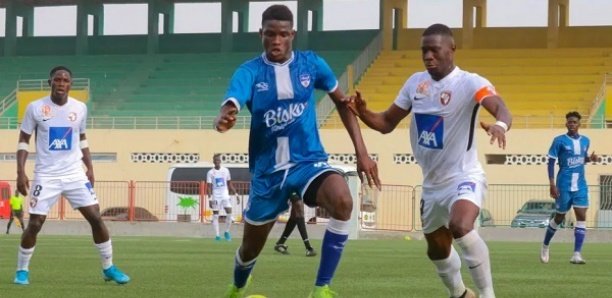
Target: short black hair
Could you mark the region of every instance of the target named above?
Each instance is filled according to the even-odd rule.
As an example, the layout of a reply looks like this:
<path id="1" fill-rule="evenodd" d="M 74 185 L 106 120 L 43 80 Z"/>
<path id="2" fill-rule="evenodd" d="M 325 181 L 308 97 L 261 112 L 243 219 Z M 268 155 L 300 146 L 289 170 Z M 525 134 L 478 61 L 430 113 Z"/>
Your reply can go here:
<path id="1" fill-rule="evenodd" d="M 422 36 L 439 35 L 453 37 L 453 34 L 450 28 L 443 24 L 437 23 L 430 26 L 423 32 Z"/>
<path id="2" fill-rule="evenodd" d="M 569 119 L 571 117 L 575 117 L 579 120 L 581 120 L 581 116 L 579 112 L 575 111 L 570 111 L 572 112 L 567 113 L 565 117 L 567 118 L 565 119 Z"/>
<path id="3" fill-rule="evenodd" d="M 71 70 L 64 66 L 57 66 L 53 68 L 52 68 L 50 72 L 50 77 L 53 77 L 55 73 L 62 70 L 68 72 L 72 78 L 72 74 Z"/>
<path id="4" fill-rule="evenodd" d="M 217 157 L 221 159 L 221 154 L 219 153 L 214 153 L 213 155 L 213 159 L 217 158 Z"/>
<path id="5" fill-rule="evenodd" d="M 293 26 L 293 15 L 291 11 L 288 7 L 284 5 L 277 4 L 269 7 L 263 12 L 262 17 L 262 27 L 264 22 L 269 20 L 284 21 L 289 21 Z"/>

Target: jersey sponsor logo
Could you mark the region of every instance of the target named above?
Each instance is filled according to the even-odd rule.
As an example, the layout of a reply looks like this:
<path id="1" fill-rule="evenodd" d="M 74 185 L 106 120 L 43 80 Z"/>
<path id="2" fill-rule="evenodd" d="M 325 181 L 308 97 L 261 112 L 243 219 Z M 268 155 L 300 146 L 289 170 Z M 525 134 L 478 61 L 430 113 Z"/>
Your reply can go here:
<path id="1" fill-rule="evenodd" d="M 451 99 L 451 92 L 449 91 L 443 91 L 440 95 L 440 100 L 441 104 L 445 106 L 448 105 Z"/>
<path id="2" fill-rule="evenodd" d="M 260 82 L 255 84 L 256 90 L 258 92 L 262 92 L 267 91 L 269 90 L 269 86 L 268 83 L 264 82 Z"/>
<path id="3" fill-rule="evenodd" d="M 311 80 L 310 74 L 301 74 L 299 77 L 300 82 L 303 87 L 307 89 L 310 84 Z"/>
<path id="4" fill-rule="evenodd" d="M 585 158 L 581 156 L 579 157 L 571 157 L 567 159 L 567 166 L 572 167 L 580 166 L 584 164 L 585 160 Z"/>
<path id="5" fill-rule="evenodd" d="M 466 181 L 468 182 L 463 182 L 458 185 L 457 189 L 458 195 L 463 195 L 476 192 L 475 191 L 476 185 L 474 182 Z"/>
<path id="6" fill-rule="evenodd" d="M 225 186 L 225 179 L 224 179 L 221 177 L 215 177 L 214 179 L 215 183 L 216 188 L 217 187 L 221 187 Z"/>
<path id="7" fill-rule="evenodd" d="M 49 142 L 48 146 L 50 151 L 62 151 L 71 150 L 72 142 L 72 127 L 50 127 L 49 134 Z"/>
<path id="8" fill-rule="evenodd" d="M 90 183 L 89 181 L 85 183 L 85 187 L 87 188 L 91 195 L 93 199 L 93 200 L 97 200 L 96 194 L 91 183 L 91 181 Z"/>
<path id="9" fill-rule="evenodd" d="M 417 143 L 424 147 L 435 149 L 442 149 L 443 147 L 444 121 L 443 117 L 435 115 L 421 114 L 415 114 L 416 123 L 417 127 L 418 137 Z"/>
<path id="10" fill-rule="evenodd" d="M 271 109 L 265 112 L 263 117 L 267 127 L 272 129 L 272 131 L 276 131 L 284 129 L 287 125 L 292 123 L 303 114 L 307 107 L 307 103 L 292 103 L 285 107 L 278 107 L 275 109 Z"/>

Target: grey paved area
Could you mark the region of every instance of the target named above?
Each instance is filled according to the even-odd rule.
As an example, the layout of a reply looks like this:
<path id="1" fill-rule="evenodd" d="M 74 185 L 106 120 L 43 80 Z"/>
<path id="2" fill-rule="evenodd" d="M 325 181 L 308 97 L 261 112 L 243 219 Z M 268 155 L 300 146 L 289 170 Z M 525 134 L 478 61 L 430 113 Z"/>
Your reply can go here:
<path id="1" fill-rule="evenodd" d="M 108 221 L 107 225 L 114 236 L 159 236 L 182 237 L 199 237 L 210 238 L 214 237 L 212 225 L 204 223 L 146 222 L 116 222 Z M 479 232 L 486 241 L 514 241 L 537 242 L 542 241 L 545 230 L 540 228 L 516 228 L 500 227 L 492 228 L 479 228 Z M 41 235 L 90 235 L 91 231 L 87 222 L 67 220 L 63 221 L 48 220 L 41 231 Z M 407 236 L 414 240 L 423 240 L 423 235 L 420 231 L 412 232 L 378 231 L 362 230 L 359 235 L 359 239 L 403 239 Z M 612 229 L 588 229 L 587 234 L 587 242 L 612 243 Z M 325 224 L 307 224 L 310 239 L 321 239 L 325 230 Z M 573 229 L 561 229 L 555 236 L 555 242 L 573 242 Z M 243 224 L 233 224 L 232 229 L 233 238 L 242 238 Z M 272 231 L 270 237 L 275 238 L 279 237 L 284 227 L 284 223 L 277 223 Z M 0 231 L 4 232 L 7 220 L 0 220 Z M 299 238 L 299 231 L 293 231 L 291 238 Z M 12 232 L 16 233 L 17 229 L 12 227 Z"/>

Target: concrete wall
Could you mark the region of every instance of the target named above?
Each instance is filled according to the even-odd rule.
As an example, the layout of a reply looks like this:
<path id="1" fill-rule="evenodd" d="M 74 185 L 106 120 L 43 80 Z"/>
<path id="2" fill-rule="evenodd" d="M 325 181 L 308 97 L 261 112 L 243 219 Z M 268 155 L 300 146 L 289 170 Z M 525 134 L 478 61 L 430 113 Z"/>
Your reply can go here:
<path id="1" fill-rule="evenodd" d="M 130 154 L 136 152 L 189 153 L 199 153 L 202 161 L 211 161 L 213 153 L 247 153 L 248 130 L 235 130 L 222 134 L 209 130 L 89 130 L 87 134 L 92 152 L 117 153 L 117 162 L 94 162 L 97 180 L 136 180 L 161 181 L 165 180 L 170 163 L 135 163 L 131 161 Z M 489 184 L 547 184 L 546 165 L 485 165 L 485 154 L 546 154 L 554 136 L 565 133 L 565 130 L 539 129 L 516 129 L 507 133 L 508 145 L 505 151 L 489 144 L 485 133 L 479 129 L 476 137 L 481 161 L 487 173 Z M 393 155 L 399 153 L 411 153 L 407 129 L 399 129 L 388 135 L 382 135 L 371 130 L 363 129 L 364 138 L 371 154 L 378 154 L 380 176 L 384 184 L 409 185 L 417 185 L 421 183 L 422 176 L 418 165 L 394 164 Z M 342 129 L 322 130 L 321 136 L 328 153 L 353 153 L 353 149 L 347 133 Z M 580 131 L 591 138 L 592 148 L 597 154 L 612 155 L 612 140 L 609 129 L 594 130 L 584 129 Z M 18 130 L 1 130 L 0 137 L 3 141 L 0 153 L 14 153 L 18 135 Z M 612 174 L 612 167 L 601 165 L 589 165 L 587 171 L 588 184 L 598 184 L 599 174 Z M 0 179 L 7 180 L 15 179 L 16 162 L 1 160 L 0 165 Z M 31 174 L 33 162 L 28 162 L 27 168 Z M 32 144 L 30 151 L 36 150 Z"/>

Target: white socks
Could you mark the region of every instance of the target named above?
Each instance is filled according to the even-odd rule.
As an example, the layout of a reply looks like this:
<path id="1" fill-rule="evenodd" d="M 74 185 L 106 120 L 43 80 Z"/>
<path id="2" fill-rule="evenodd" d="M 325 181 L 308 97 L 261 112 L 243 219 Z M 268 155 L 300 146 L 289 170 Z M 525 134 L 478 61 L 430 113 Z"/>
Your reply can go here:
<path id="1" fill-rule="evenodd" d="M 230 230 L 233 219 L 231 215 L 231 212 L 226 215 L 226 232 L 230 232 Z"/>
<path id="2" fill-rule="evenodd" d="M 461 238 L 455 239 L 456 243 L 462 248 L 462 254 L 465 261 L 472 276 L 474 283 L 479 290 L 480 294 L 480 297 L 484 298 L 495 297 L 493 287 L 488 248 L 485 243 L 476 231 L 472 230 Z"/>
<path id="3" fill-rule="evenodd" d="M 29 271 L 29 266 L 30 260 L 33 254 L 35 247 L 30 248 L 26 249 L 20 246 L 18 251 L 17 266 L 17 271 L 22 271 L 20 270 Z"/>
<path id="4" fill-rule="evenodd" d="M 112 258 L 113 251 L 112 250 L 112 244 L 110 239 L 107 241 L 102 243 L 96 244 L 95 245 L 99 251 L 100 256 L 102 265 L 102 268 L 105 270 L 109 268 L 113 265 Z"/>
<path id="5" fill-rule="evenodd" d="M 215 235 L 217 236 L 221 235 L 219 233 L 219 215 L 217 214 L 213 214 L 213 216 L 212 223 L 215 231 Z"/>
<path id="6" fill-rule="evenodd" d="M 461 260 L 457 252 L 451 244 L 451 251 L 449 257 L 445 259 L 441 260 L 432 260 L 433 264 L 436 266 L 437 272 L 442 281 L 447 288 L 449 292 L 450 297 L 460 297 L 464 293 L 466 289 L 462 279 L 460 271 L 461 265 Z"/>

